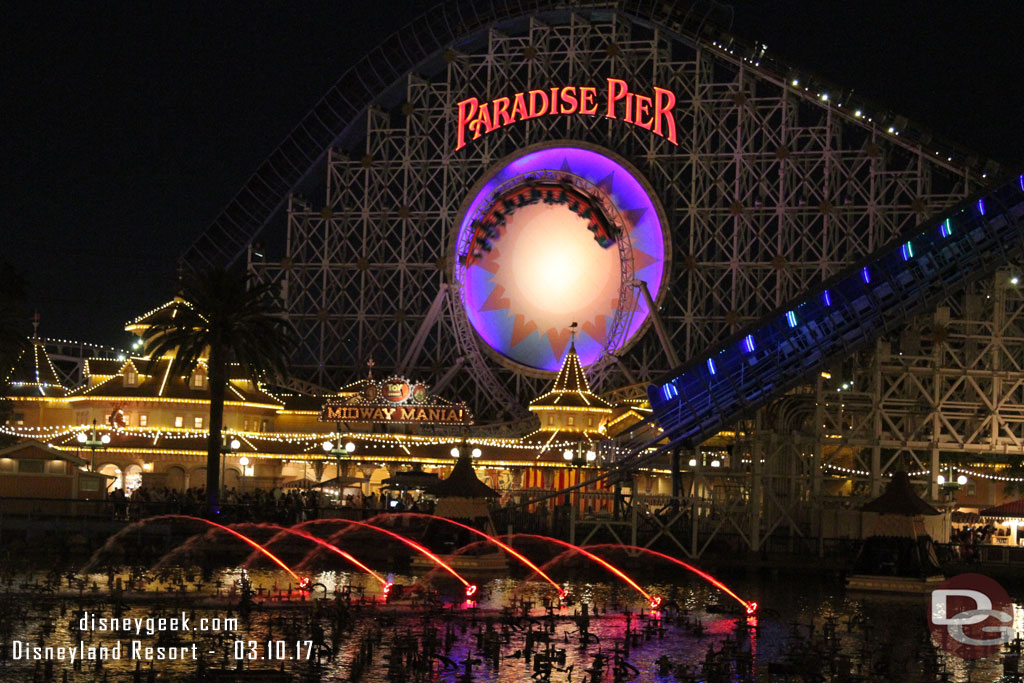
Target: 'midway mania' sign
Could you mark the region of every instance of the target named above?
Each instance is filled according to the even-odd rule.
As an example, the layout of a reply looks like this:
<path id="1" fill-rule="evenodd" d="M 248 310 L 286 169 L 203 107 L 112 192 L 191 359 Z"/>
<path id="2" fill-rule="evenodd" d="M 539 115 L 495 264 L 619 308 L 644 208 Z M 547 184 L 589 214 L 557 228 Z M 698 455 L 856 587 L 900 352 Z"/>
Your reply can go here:
<path id="1" fill-rule="evenodd" d="M 368 423 L 460 424 L 465 425 L 472 424 L 472 414 L 464 403 L 451 403 L 429 394 L 427 385 L 420 383 L 414 384 L 402 378 L 394 377 L 377 382 L 370 379 L 360 393 L 346 400 L 330 402 L 324 405 L 319 420 L 325 422 Z"/>
<path id="2" fill-rule="evenodd" d="M 673 109 L 676 102 L 675 93 L 664 88 L 654 87 L 650 96 L 631 91 L 626 81 L 609 77 L 605 88 L 590 86 L 556 86 L 522 92 L 481 103 L 477 97 L 468 98 L 457 103 L 458 116 L 455 150 L 459 150 L 470 140 L 475 140 L 481 136 L 514 123 L 548 115 L 572 115 L 595 116 L 600 114 L 609 119 L 620 119 L 627 123 L 649 130 L 677 146 L 677 132 Z"/>

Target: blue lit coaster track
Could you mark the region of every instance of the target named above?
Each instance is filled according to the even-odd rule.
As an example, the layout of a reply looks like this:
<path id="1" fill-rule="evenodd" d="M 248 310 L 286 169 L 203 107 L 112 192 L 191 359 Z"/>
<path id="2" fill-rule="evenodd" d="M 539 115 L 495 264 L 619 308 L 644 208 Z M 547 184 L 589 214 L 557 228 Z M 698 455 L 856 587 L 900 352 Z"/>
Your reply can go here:
<path id="1" fill-rule="evenodd" d="M 620 467 L 636 466 L 641 460 L 677 447 L 693 447 L 804 381 L 807 377 L 904 324 L 910 317 L 934 308 L 975 281 L 991 276 L 1001 266 L 1024 256 L 1024 175 L 1016 175 L 971 197 L 946 212 L 913 229 L 824 282 L 669 373 L 647 388 L 655 422 L 664 430 L 654 450 L 637 450 L 620 463 Z"/>

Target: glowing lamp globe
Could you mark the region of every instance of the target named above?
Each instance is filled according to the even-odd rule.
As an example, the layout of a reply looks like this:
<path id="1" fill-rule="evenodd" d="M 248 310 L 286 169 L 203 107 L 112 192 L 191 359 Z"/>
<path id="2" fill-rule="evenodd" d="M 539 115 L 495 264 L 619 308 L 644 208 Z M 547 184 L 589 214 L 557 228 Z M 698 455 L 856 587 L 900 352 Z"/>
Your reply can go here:
<path id="1" fill-rule="evenodd" d="M 333 448 L 333 443 L 329 441 L 325 441 L 324 443 L 323 441 L 322 447 L 325 452 L 330 452 Z"/>
<path id="2" fill-rule="evenodd" d="M 937 482 L 939 486 L 945 485 L 946 481 L 946 477 L 944 475 L 940 474 L 937 477 Z"/>
<path id="3" fill-rule="evenodd" d="M 453 447 L 450 451 L 450 456 L 454 458 L 458 458 L 460 454 L 460 452 L 459 448 L 455 447 Z"/>
<path id="4" fill-rule="evenodd" d="M 105 434 L 101 436 L 101 442 L 105 445 L 110 443 L 111 439 L 110 435 L 106 434 Z"/>
<path id="5" fill-rule="evenodd" d="M 240 448 L 241 444 L 239 440 L 237 439 L 233 439 L 230 443 L 230 447 L 234 450 L 236 450 Z"/>
<path id="6" fill-rule="evenodd" d="M 563 452 L 563 456 L 564 460 L 569 461 L 573 460 L 573 453 L 572 451 L 567 449 Z"/>
<path id="7" fill-rule="evenodd" d="M 350 441 L 345 444 L 345 451 L 348 453 L 353 453 L 356 449 L 356 445 L 352 442 Z"/>
<path id="8" fill-rule="evenodd" d="M 86 442 L 88 438 L 86 434 L 84 433 L 78 433 L 76 438 L 79 443 L 84 443 Z"/>
<path id="9" fill-rule="evenodd" d="M 968 482 L 968 478 L 964 475 L 960 474 L 957 478 L 957 484 L 961 486 L 965 486 Z"/>

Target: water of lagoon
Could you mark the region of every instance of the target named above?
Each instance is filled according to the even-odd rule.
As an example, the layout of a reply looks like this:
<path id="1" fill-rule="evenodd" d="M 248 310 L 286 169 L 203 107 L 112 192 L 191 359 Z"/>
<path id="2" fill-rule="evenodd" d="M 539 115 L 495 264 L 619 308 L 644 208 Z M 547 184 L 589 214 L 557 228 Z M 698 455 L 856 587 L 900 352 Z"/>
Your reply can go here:
<path id="1" fill-rule="evenodd" d="M 436 631 L 442 644 L 439 650 L 457 664 L 477 652 L 477 635 L 489 618 L 497 623 L 502 608 L 518 600 L 534 601 L 532 628 L 539 630 L 549 624 L 542 602 L 554 594 L 549 584 L 505 579 L 482 582 L 476 614 L 457 601 L 461 586 L 441 580 L 434 586 L 450 595 L 453 614 L 424 618 L 424 609 L 393 604 L 382 610 L 370 607 L 352 608 L 352 619 L 338 625 L 327 602 L 319 619 L 328 643 L 336 642 L 337 656 L 315 671 L 307 660 L 303 641 L 311 638 L 313 606 L 265 602 L 240 620 L 236 632 L 141 634 L 95 632 L 80 634 L 68 626 L 82 608 L 101 618 L 113 616 L 105 574 L 92 574 L 83 593 L 64 587 L 56 593 L 33 590 L 29 585 L 44 580 L 39 574 L 18 578 L 6 586 L 2 595 L 0 681 L 29 681 L 43 672 L 43 662 L 12 661 L 12 639 L 53 647 L 113 645 L 120 639 L 125 650 L 122 660 L 106 660 L 101 671 L 88 661 L 77 671 L 66 661 L 53 663 L 53 679 L 73 681 L 132 681 L 137 664 L 128 655 L 131 640 L 139 640 L 142 646 L 190 646 L 194 641 L 206 669 L 236 669 L 240 653 L 244 669 L 284 670 L 291 680 L 357 680 L 373 683 L 398 680 L 461 681 L 462 670 L 446 670 L 438 659 L 435 674 L 422 678 L 392 678 L 386 662 L 393 644 L 420 640 L 427 629 Z M 641 582 L 645 589 L 678 606 L 685 618 L 664 620 L 664 630 L 631 647 L 626 661 L 637 671 L 620 680 L 668 683 L 679 680 L 673 673 L 692 672 L 697 679 L 709 651 L 728 650 L 748 654 L 754 670 L 748 679 L 734 673 L 720 680 L 741 681 L 817 680 L 780 676 L 779 662 L 820 669 L 829 681 L 833 666 L 858 673 L 863 681 L 933 681 L 947 671 L 947 681 L 997 681 L 1003 672 L 999 654 L 971 663 L 944 653 L 933 645 L 927 629 L 927 599 L 845 594 L 841 584 L 802 577 L 726 581 L 742 598 L 758 600 L 762 608 L 757 618 L 746 620 L 739 612 L 739 605 L 696 577 L 672 575 L 672 582 Z M 651 619 L 643 598 L 623 583 L 567 581 L 573 605 L 554 610 L 552 645 L 565 651 L 565 659 L 549 680 L 566 682 L 570 665 L 576 681 L 584 680 L 598 650 L 608 655 L 622 642 L 628 610 L 634 632 Z M 145 601 L 128 603 L 121 617 L 142 618 L 189 614 L 193 628 L 201 618 L 241 617 L 226 599 L 212 605 L 219 583 L 223 594 L 241 575 L 241 570 L 224 570 L 198 588 L 187 584 L 187 593 L 170 583 L 149 582 Z M 498 667 L 483 661 L 474 667 L 472 680 L 484 683 L 530 681 L 535 669 L 521 656 L 526 630 L 513 630 L 509 643 L 502 645 Z M 314 591 L 314 598 L 348 586 L 369 598 L 381 599 L 381 584 L 362 574 L 323 572 L 313 578 L 325 588 Z M 189 655 L 182 661 L 155 661 L 153 679 L 160 681 L 194 681 L 198 664 Z M 581 650 L 574 615 L 587 602 L 592 615 L 590 630 L 600 641 Z M 359 679 L 352 678 L 352 667 L 363 641 L 379 632 L 381 641 Z M 268 589 L 287 586 L 290 578 L 282 572 L 256 569 L 247 573 L 254 586 Z M 271 653 L 279 648 L 286 659 L 248 660 L 249 641 L 256 641 L 258 654 L 264 656 L 269 639 Z M 1023 618 L 1019 596 L 1015 596 L 1015 624 L 1020 631 Z M 672 673 L 659 675 L 658 659 L 668 657 Z M 602 680 L 613 681 L 612 662 L 607 662 Z M 452 632 L 453 642 L 446 652 L 443 645 L 446 629 Z M 149 663 L 141 663 L 141 681 L 148 679 Z M 414 577 L 386 577 L 410 586 Z M 747 620 L 748 630 L 737 630 L 738 622 Z M 699 620 L 703 633 L 692 628 Z"/>

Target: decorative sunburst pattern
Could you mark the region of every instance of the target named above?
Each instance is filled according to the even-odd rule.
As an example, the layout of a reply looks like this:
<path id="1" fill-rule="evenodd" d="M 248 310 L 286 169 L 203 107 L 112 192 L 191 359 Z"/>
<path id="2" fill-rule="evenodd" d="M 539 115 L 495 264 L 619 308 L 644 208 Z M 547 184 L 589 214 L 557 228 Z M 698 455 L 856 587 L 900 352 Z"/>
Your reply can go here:
<path id="1" fill-rule="evenodd" d="M 587 228 L 587 221 L 564 206 L 539 203 L 515 211 L 492 243 L 493 249 L 471 265 L 456 268 L 464 310 L 474 330 L 484 342 L 504 358 L 531 369 L 557 371 L 570 340 L 569 325 L 577 321 L 581 326 L 576 346 L 580 361 L 585 367 L 598 359 L 606 348 L 613 353 L 630 341 L 650 314 L 645 302 L 628 282 L 627 296 L 621 298 L 620 249 L 601 247 Z M 457 256 L 465 253 L 475 233 L 471 222 L 494 201 L 494 193 L 504 183 L 524 174 L 554 170 L 572 174 L 597 187 L 615 206 L 626 228 L 620 238 L 627 240 L 632 253 L 634 278 L 645 281 L 656 301 L 663 282 L 665 251 L 663 229 L 654 203 L 637 178 L 619 162 L 593 150 L 560 145 L 525 154 L 502 166 L 485 182 L 462 217 L 456 242 Z M 626 330 L 608 341 L 623 302 L 632 309 Z"/>

